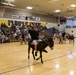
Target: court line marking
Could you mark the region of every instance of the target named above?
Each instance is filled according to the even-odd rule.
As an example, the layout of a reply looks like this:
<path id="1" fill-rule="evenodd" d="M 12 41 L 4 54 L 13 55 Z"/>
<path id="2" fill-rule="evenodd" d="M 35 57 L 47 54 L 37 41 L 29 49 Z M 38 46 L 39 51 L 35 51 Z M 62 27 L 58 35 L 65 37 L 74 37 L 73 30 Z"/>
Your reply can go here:
<path id="1" fill-rule="evenodd" d="M 10 72 L 11 72 L 21 69 L 34 65 L 40 64 L 40 62 L 30 65 L 24 66 L 14 69 L 3 72 L 0 72 L 0 75 L 3 74 Z M 72 54 L 72 52 L 73 51 L 69 50 L 68 49 L 69 53 L 62 55 L 58 57 L 53 58 L 43 61 L 45 62 L 53 60 L 59 58 L 64 57 L 64 56 Z"/>

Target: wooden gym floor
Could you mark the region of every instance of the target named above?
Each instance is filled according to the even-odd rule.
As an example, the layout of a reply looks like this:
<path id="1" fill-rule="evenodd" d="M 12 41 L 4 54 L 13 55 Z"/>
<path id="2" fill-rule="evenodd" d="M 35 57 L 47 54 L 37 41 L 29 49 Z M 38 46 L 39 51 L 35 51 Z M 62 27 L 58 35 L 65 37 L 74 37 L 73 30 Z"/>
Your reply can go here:
<path id="1" fill-rule="evenodd" d="M 32 54 L 31 52 L 30 56 L 30 60 L 28 60 L 27 55 L 28 51 L 27 53 L 27 45 L 23 44 L 21 46 L 19 42 L 14 42 L 16 43 L 10 43 L 0 44 L 0 75 L 76 75 L 76 44 L 74 44 L 74 46 L 71 44 L 55 44 L 54 49 L 55 50 L 50 50 L 50 48 L 48 47 L 45 49 L 49 52 L 47 53 L 43 53 L 43 59 L 44 63 L 42 65 L 39 59 L 38 61 L 33 59 Z M 38 55 L 39 57 L 39 54 Z"/>

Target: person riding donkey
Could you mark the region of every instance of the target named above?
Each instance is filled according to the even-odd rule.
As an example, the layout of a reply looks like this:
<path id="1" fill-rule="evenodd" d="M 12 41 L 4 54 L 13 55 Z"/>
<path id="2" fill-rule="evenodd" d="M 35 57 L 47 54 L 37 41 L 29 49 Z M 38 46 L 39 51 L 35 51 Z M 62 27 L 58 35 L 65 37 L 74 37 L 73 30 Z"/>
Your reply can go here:
<path id="1" fill-rule="evenodd" d="M 36 26 L 34 25 L 30 27 L 32 28 L 27 31 L 30 33 L 30 34 L 32 42 L 31 44 L 34 45 L 35 52 L 35 56 L 37 56 L 37 52 L 38 52 L 37 48 L 39 37 L 39 33 L 36 29 Z"/>

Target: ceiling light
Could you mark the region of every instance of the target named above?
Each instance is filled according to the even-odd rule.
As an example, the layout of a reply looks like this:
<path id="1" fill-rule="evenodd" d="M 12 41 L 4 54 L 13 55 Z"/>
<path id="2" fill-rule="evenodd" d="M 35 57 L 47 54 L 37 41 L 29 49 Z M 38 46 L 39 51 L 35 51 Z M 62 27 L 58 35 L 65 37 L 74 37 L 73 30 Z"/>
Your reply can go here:
<path id="1" fill-rule="evenodd" d="M 5 0 L 9 2 L 14 2 L 16 0 Z"/>
<path id="2" fill-rule="evenodd" d="M 1 3 L 1 4 L 6 5 L 8 5 L 8 3 L 2 2 Z"/>
<path id="3" fill-rule="evenodd" d="M 10 3 L 6 3 L 2 2 L 0 3 L 7 6 L 11 6 L 13 7 L 16 6 Z"/>
<path id="4" fill-rule="evenodd" d="M 10 4 L 9 5 L 14 7 L 16 5 Z"/>
<path id="5" fill-rule="evenodd" d="M 27 9 L 32 9 L 32 7 L 27 7 Z"/>
<path id="6" fill-rule="evenodd" d="M 76 7 L 76 5 L 75 4 L 73 4 L 69 6 L 73 7 Z"/>
<path id="7" fill-rule="evenodd" d="M 57 0 L 48 0 L 49 2 L 54 1 L 59 1 Z"/>
<path id="8" fill-rule="evenodd" d="M 60 12 L 62 10 L 55 10 L 56 13 Z"/>

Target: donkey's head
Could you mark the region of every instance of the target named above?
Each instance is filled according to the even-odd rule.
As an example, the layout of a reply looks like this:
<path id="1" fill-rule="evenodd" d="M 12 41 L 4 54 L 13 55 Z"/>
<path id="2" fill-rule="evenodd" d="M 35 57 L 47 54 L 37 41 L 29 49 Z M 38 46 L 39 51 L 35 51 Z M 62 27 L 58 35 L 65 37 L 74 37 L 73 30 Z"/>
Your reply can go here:
<path id="1" fill-rule="evenodd" d="M 45 38 L 47 44 L 51 49 L 52 50 L 53 50 L 54 44 L 53 38 L 48 36 L 46 37 Z"/>

